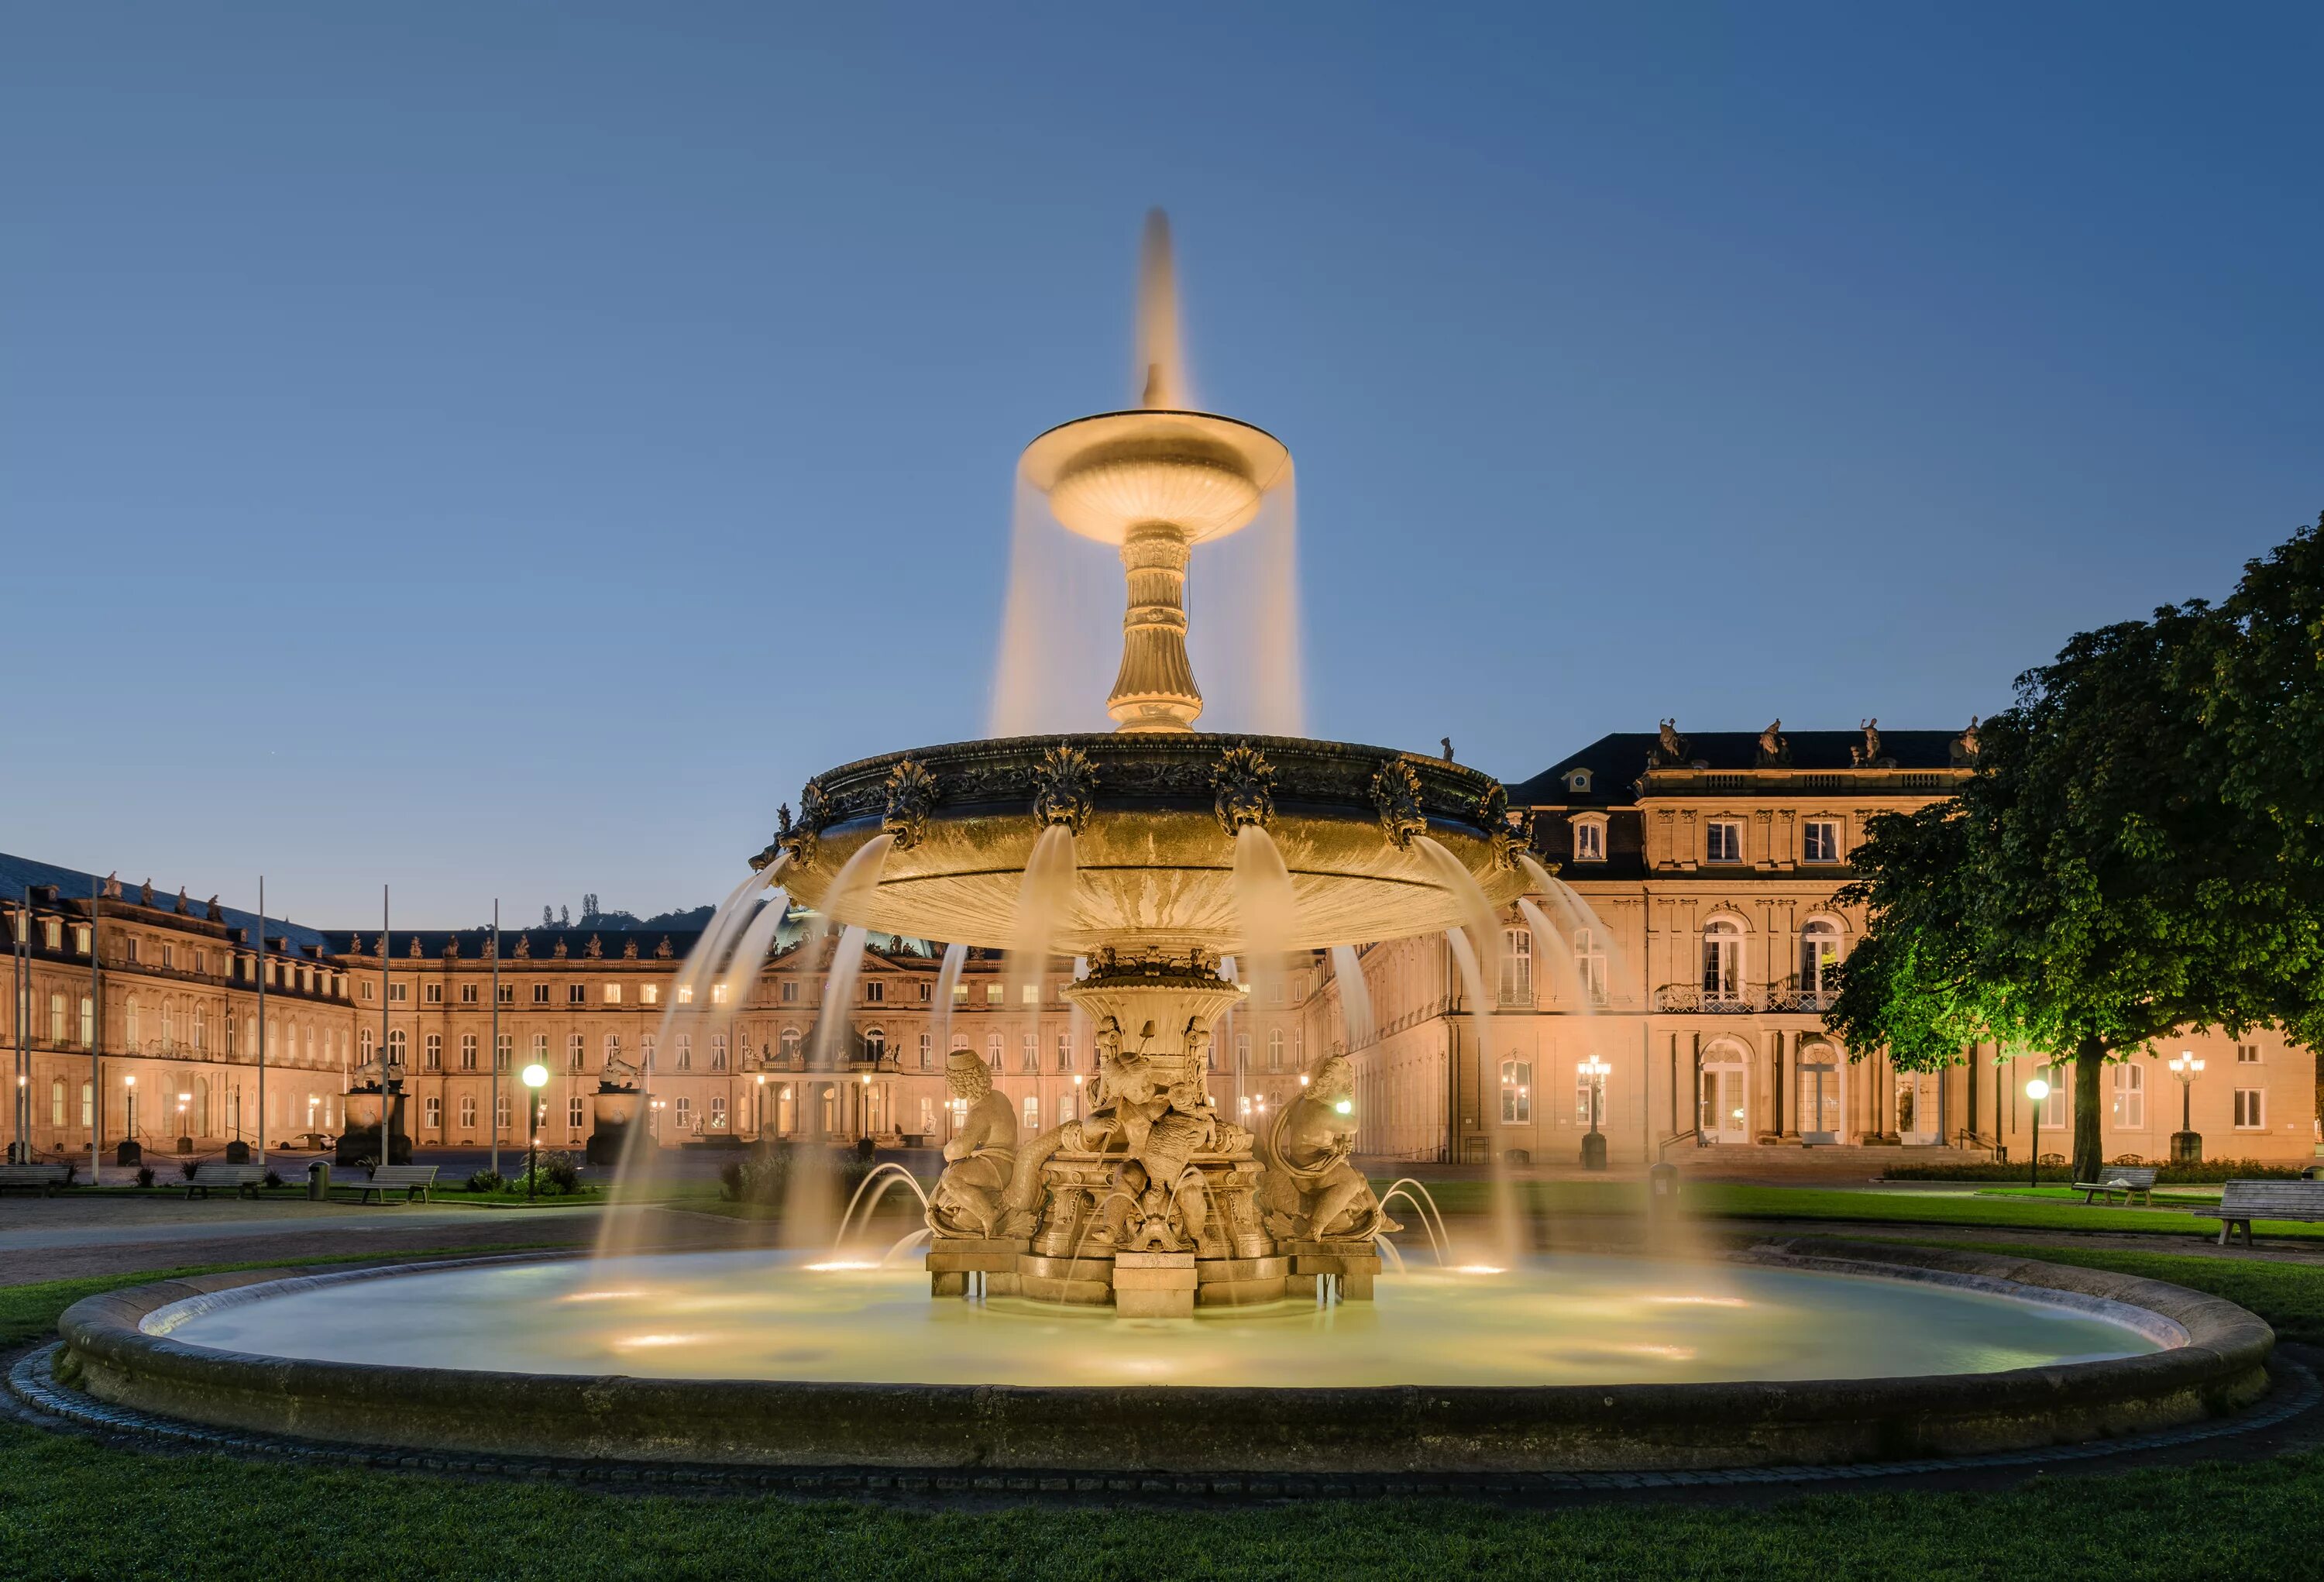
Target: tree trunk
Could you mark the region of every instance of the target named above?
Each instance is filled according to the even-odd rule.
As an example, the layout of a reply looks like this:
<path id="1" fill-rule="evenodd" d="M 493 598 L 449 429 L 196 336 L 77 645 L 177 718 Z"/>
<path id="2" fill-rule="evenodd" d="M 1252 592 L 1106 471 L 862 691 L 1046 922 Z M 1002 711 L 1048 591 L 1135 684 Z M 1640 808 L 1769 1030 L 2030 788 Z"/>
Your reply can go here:
<path id="1" fill-rule="evenodd" d="M 2073 1180 L 2093 1181 L 2100 1179 L 2098 1173 L 2104 1164 L 2101 1132 L 2101 1110 L 2106 1059 L 2105 1044 L 2095 1036 L 2084 1038 L 2077 1047 L 2074 1062 L 2073 1096 L 2074 1113 Z"/>

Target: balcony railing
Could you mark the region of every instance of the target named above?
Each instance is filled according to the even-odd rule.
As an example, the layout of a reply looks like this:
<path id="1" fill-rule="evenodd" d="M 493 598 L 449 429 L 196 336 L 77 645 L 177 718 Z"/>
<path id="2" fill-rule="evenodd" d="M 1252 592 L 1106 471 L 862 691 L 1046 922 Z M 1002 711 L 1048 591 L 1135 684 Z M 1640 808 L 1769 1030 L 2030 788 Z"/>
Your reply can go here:
<path id="1" fill-rule="evenodd" d="M 1769 988 L 1748 987 L 1729 995 L 1707 995 L 1699 985 L 1664 985 L 1655 992 L 1655 1010 L 1665 1013 L 1780 1013 L 1820 1014 L 1831 1009 L 1837 998 L 1836 991 L 1803 991 L 1787 985 Z"/>

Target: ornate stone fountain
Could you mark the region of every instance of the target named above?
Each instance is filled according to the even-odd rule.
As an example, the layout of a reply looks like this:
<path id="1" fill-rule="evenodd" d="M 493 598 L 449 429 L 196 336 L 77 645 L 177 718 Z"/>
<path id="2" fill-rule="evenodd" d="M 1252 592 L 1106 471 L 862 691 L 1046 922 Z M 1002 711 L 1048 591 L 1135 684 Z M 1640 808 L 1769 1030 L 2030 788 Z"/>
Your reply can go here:
<path id="1" fill-rule="evenodd" d="M 1345 1062 L 1325 1063 L 1259 1137 L 1218 1113 L 1206 1085 L 1215 1026 L 1240 992 L 1219 975 L 1221 957 L 1252 949 L 1233 877 L 1239 837 L 1263 830 L 1287 869 L 1296 922 L 1271 948 L 1305 950 L 1440 930 L 1469 921 L 1478 899 L 1504 902 L 1525 887 L 1516 859 L 1526 843 L 1498 782 L 1439 758 L 1315 740 L 1195 733 L 1203 701 L 1186 652 L 1183 591 L 1192 545 L 1240 529 L 1290 465 L 1286 447 L 1250 424 L 1174 406 L 1175 369 L 1156 361 L 1141 409 L 1085 418 L 1044 433 L 1026 449 L 1020 471 L 1068 530 L 1120 546 L 1129 587 L 1121 664 L 1108 703 L 1115 734 L 974 741 L 872 758 L 817 775 L 759 863 L 787 854 L 781 879 L 793 897 L 874 930 L 1003 948 L 1019 944 L 1019 897 L 1037 842 L 1055 826 L 1072 831 L 1074 884 L 1049 948 L 1089 960 L 1088 975 L 1065 992 L 1095 1028 L 1099 1070 L 1086 1115 L 1027 1138 L 976 1054 L 953 1050 L 948 1071 L 959 1118 L 929 1214 L 931 1283 L 937 1295 L 982 1290 L 1153 1316 L 1282 1299 L 1295 1281 L 1329 1276 L 1346 1298 L 1369 1297 L 1385 1217 L 1347 1156 L 1356 1128 Z M 834 897 L 834 883 L 867 841 L 888 837 L 876 886 Z M 1475 882 L 1468 895 L 1448 884 L 1447 857 Z"/>

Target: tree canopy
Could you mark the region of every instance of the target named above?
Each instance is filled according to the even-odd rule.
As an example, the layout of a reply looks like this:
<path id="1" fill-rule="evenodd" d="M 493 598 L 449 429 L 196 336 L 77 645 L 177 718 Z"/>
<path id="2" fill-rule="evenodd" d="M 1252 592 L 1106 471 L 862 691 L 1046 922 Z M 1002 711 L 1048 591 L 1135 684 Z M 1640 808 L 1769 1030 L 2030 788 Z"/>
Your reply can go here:
<path id="1" fill-rule="evenodd" d="M 1858 1051 L 1884 1048 L 1904 1069 L 1940 1067 L 1987 1040 L 2072 1060 L 2077 1172 L 2100 1165 L 2102 1065 L 2176 1029 L 2278 1022 L 2311 1048 L 2324 1031 L 2324 933 L 2317 874 L 2324 854 L 2324 771 L 2315 761 L 2324 708 L 2315 533 L 2310 531 L 2248 569 L 2234 597 L 2215 609 L 2198 601 L 2071 638 L 2054 661 L 2019 678 L 2015 704 L 1982 727 L 1977 772 L 1954 797 L 1912 814 L 1872 819 L 1842 899 L 1867 906 L 1869 927 L 1847 964 L 1828 1025 Z"/>

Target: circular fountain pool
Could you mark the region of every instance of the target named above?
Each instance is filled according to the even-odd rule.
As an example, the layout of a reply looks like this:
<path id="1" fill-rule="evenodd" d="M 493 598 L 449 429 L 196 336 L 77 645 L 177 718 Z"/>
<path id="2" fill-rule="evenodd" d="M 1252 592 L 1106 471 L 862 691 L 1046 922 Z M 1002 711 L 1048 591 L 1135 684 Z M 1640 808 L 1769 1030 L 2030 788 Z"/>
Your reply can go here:
<path id="1" fill-rule="evenodd" d="M 688 1254 L 604 1261 L 494 1259 L 409 1272 L 170 1282 L 90 1299 L 66 1314 L 60 1374 L 104 1399 L 202 1421 L 300 1435 L 476 1452 L 727 1463 L 1214 1470 L 1710 1466 L 1924 1456 L 2058 1442 L 2169 1425 L 2236 1407 L 2264 1391 L 2271 1331 L 2239 1308 L 2156 1281 L 1981 1255 L 1824 1243 L 1768 1245 L 1731 1262 L 1561 1255 L 1500 1271 L 1417 1269 L 1380 1285 L 1378 1301 L 1322 1308 L 1295 1302 L 1154 1321 L 1028 1303 L 929 1300 L 923 1275 L 776 1254 Z"/>

